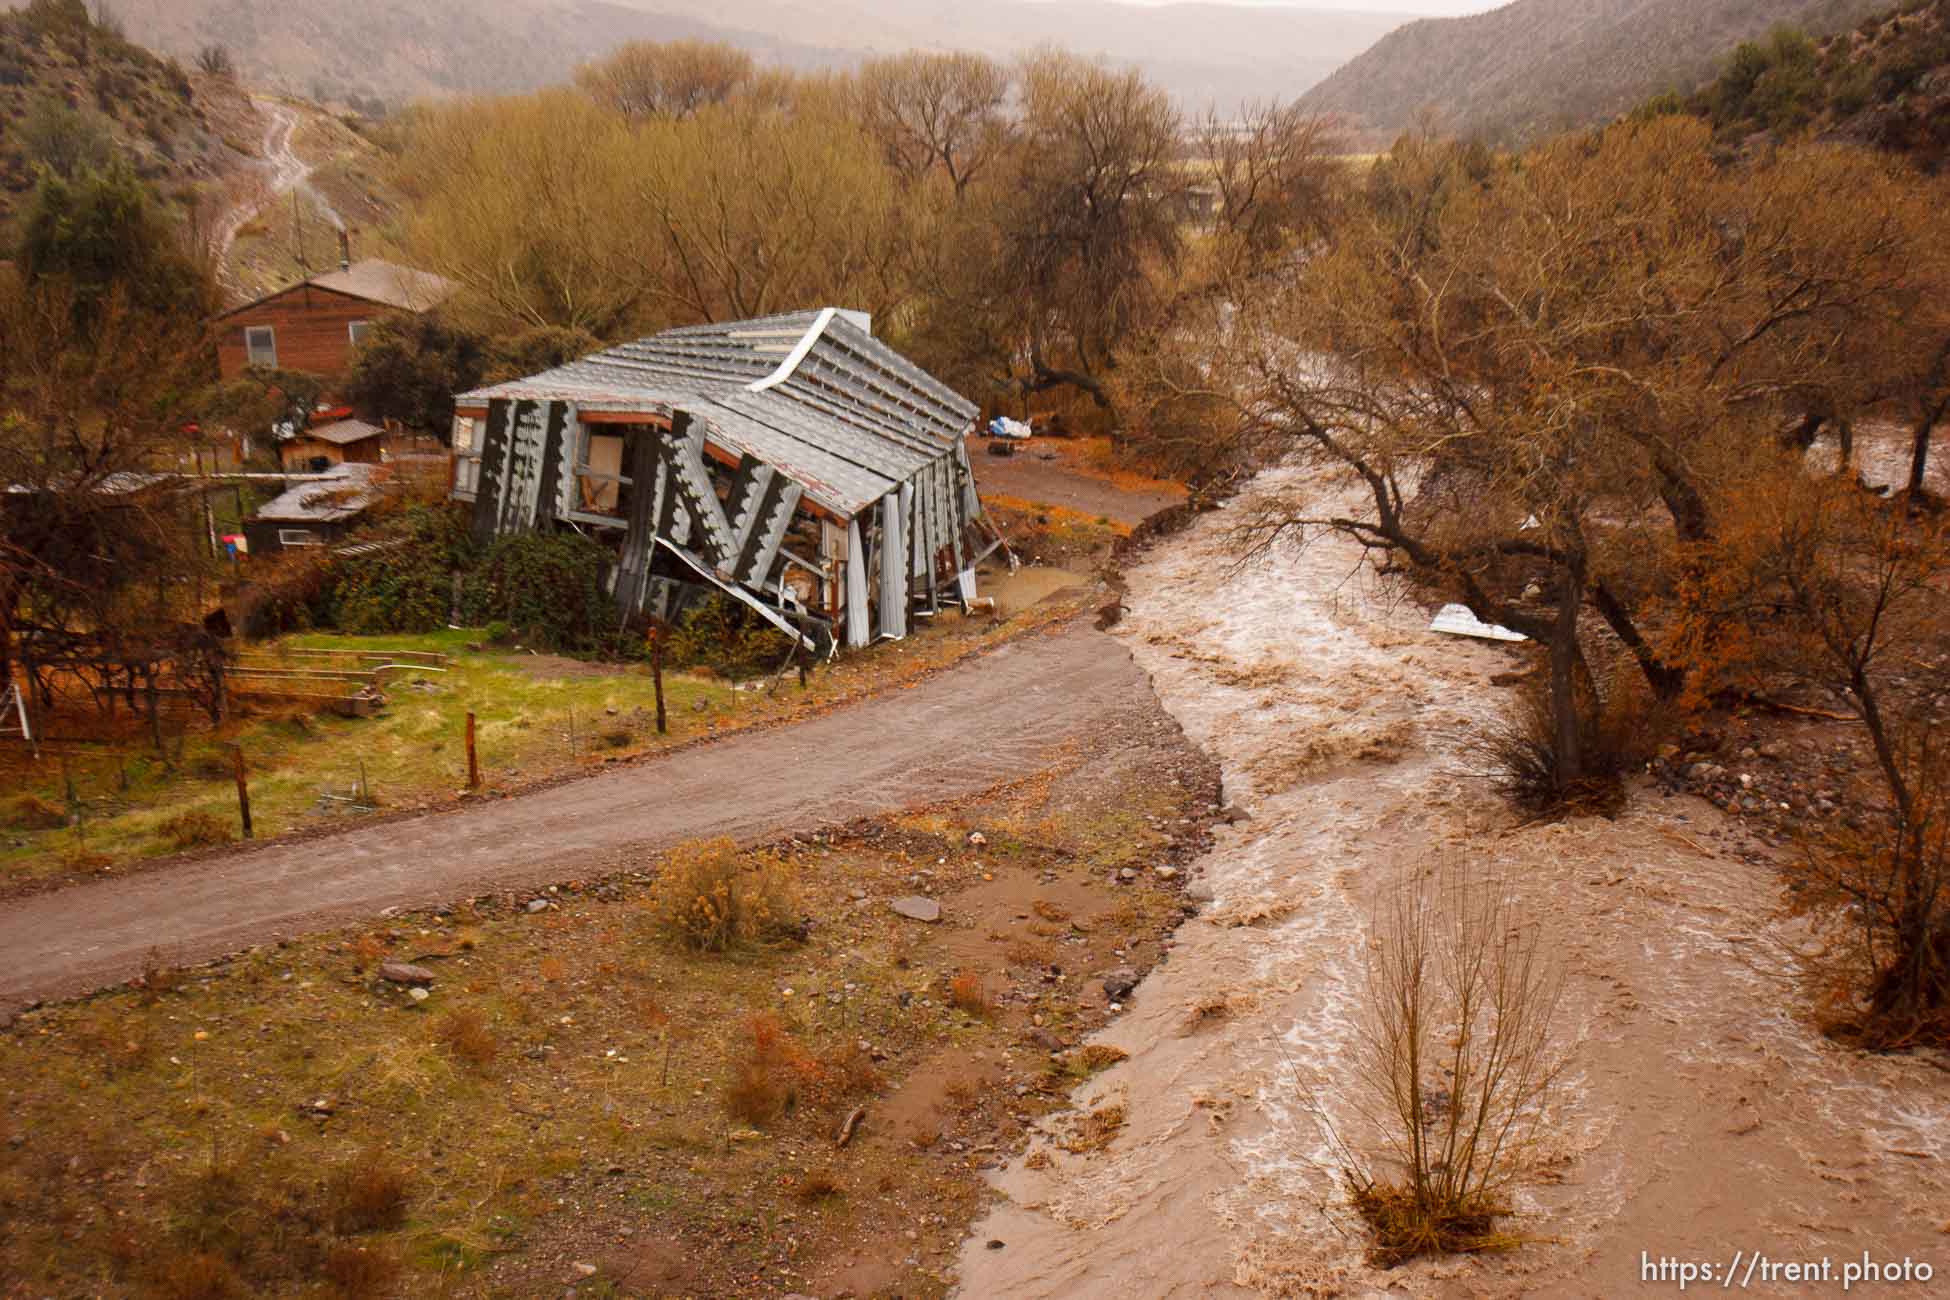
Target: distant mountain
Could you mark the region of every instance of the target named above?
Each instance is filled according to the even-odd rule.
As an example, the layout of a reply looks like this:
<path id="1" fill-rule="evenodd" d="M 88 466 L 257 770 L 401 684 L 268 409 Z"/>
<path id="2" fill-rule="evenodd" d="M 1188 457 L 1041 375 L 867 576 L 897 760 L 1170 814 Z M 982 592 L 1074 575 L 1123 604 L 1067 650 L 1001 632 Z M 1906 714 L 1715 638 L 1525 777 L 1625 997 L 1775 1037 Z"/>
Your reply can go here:
<path id="1" fill-rule="evenodd" d="M 1345 115 L 1377 145 L 1393 137 L 1428 109 L 1438 113 L 1446 130 L 1510 143 L 1613 117 L 1662 90 L 1688 92 L 1717 73 L 1719 61 L 1737 42 L 1764 36 L 1779 23 L 1827 33 L 1888 7 L 1889 0 L 1517 0 L 1491 12 L 1462 18 L 1417 20 L 1392 32 L 1306 93 L 1301 102 L 1314 110 Z"/>
<path id="2" fill-rule="evenodd" d="M 229 46 L 247 79 L 327 102 L 350 103 L 376 98 L 393 105 L 428 95 L 524 90 L 567 79 L 576 65 L 630 39 L 720 39 L 754 52 L 763 63 L 803 70 L 850 66 L 867 56 L 916 48 L 959 48 L 1008 58 L 1044 42 L 1137 65 L 1189 108 L 1295 96 L 1398 25 L 1403 17 L 1310 9 L 1200 3 L 1141 6 L 1094 0 L 1039 4 L 1021 0 L 832 0 L 412 0 L 114 0 L 112 7 L 137 40 L 185 57 L 207 43 Z"/>

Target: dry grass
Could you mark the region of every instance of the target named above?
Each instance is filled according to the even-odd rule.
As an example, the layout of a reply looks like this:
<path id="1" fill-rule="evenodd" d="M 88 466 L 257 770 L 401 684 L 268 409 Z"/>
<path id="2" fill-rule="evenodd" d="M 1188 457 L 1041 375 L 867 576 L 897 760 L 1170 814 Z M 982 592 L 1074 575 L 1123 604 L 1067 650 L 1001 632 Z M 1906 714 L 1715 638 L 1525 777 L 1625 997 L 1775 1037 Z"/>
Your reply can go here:
<path id="1" fill-rule="evenodd" d="M 759 1012 L 745 1019 L 743 1053 L 733 1062 L 724 1097 L 725 1110 L 733 1117 L 756 1127 L 768 1125 L 797 1108 L 808 1085 L 817 1082 L 822 1071 L 787 1032 L 779 1018 L 770 1012 Z"/>
<path id="2" fill-rule="evenodd" d="M 326 1180 L 326 1213 L 333 1230 L 343 1235 L 353 1235 L 396 1227 L 404 1221 L 412 1181 L 406 1170 L 388 1160 L 382 1151 L 374 1148 L 334 1170 Z"/>
<path id="3" fill-rule="evenodd" d="M 793 1194 L 801 1201 L 814 1202 L 835 1198 L 843 1194 L 844 1188 L 837 1178 L 827 1169 L 809 1170 L 801 1176 Z"/>
<path id="4" fill-rule="evenodd" d="M 0 827 L 9 830 L 36 831 L 56 830 L 68 824 L 68 816 L 60 806 L 30 793 L 15 796 L 3 805 L 5 811 L 0 813 Z"/>
<path id="5" fill-rule="evenodd" d="M 952 1006 L 968 1014 L 985 1018 L 992 1014 L 994 1007 L 988 991 L 986 973 L 980 970 L 963 968 L 951 979 L 949 989 L 949 1001 Z"/>
<path id="6" fill-rule="evenodd" d="M 456 1008 L 443 1016 L 434 1026 L 434 1039 L 476 1074 L 486 1074 L 499 1054 L 499 1042 L 482 1015 L 471 1008 Z"/>
<path id="7" fill-rule="evenodd" d="M 1127 1109 L 1121 1101 L 1110 1101 L 1083 1115 L 1077 1123 L 1069 1139 L 1064 1145 L 1066 1150 L 1073 1154 L 1084 1154 L 1105 1149 L 1123 1129 L 1127 1121 Z"/>
<path id="8" fill-rule="evenodd" d="M 760 854 L 745 861 L 730 838 L 687 842 L 670 851 L 663 862 L 651 900 L 651 909 L 659 929 L 682 946 L 700 952 L 723 952 L 731 948 L 777 942 L 798 932 L 799 904 L 790 866 L 771 854 Z"/>
<path id="9" fill-rule="evenodd" d="M 156 824 L 155 830 L 158 837 L 176 851 L 228 843 L 236 838 L 236 832 L 228 820 L 205 811 L 190 810 L 168 818 Z"/>
<path id="10" fill-rule="evenodd" d="M 387 1250 L 341 1242 L 328 1249 L 321 1271 L 324 1277 L 345 1300 L 373 1300 L 390 1292 L 401 1271 L 400 1261 Z"/>

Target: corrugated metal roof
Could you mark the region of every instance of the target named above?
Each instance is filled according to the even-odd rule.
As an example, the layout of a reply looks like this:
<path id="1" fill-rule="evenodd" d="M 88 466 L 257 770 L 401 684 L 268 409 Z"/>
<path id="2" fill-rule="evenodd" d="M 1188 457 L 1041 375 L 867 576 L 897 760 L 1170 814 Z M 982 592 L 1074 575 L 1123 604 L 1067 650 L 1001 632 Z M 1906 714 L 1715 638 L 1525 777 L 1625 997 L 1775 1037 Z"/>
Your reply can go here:
<path id="1" fill-rule="evenodd" d="M 831 311 L 800 312 L 730 323 L 680 328 L 612 348 L 535 376 L 459 395 L 461 404 L 479 404 L 496 398 L 573 401 L 584 408 L 665 415 L 681 408 L 703 424 L 712 442 L 754 456 L 795 479 L 815 501 L 846 516 L 855 514 L 935 459 L 948 455 L 977 418 L 978 408 L 857 326 L 847 315 Z M 804 350 L 788 373 L 780 370 L 804 344 Z"/>
<path id="2" fill-rule="evenodd" d="M 372 478 L 379 467 L 353 463 L 333 467 L 325 476 L 292 487 L 259 509 L 253 519 L 274 522 L 335 522 L 356 516 L 380 498 L 381 492 Z"/>
<path id="3" fill-rule="evenodd" d="M 310 438 L 338 445 L 345 445 L 384 435 L 384 430 L 355 419 L 346 419 L 307 429 L 293 438 Z"/>

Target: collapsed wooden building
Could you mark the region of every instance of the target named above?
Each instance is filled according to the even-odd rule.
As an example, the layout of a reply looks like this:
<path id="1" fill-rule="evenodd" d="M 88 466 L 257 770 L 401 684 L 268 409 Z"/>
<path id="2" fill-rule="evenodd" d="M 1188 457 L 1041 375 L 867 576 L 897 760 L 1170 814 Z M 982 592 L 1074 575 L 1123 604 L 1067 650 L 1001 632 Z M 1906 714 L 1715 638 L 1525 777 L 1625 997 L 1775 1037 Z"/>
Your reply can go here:
<path id="1" fill-rule="evenodd" d="M 911 617 L 975 600 L 975 565 L 1004 544 L 979 503 L 966 444 L 979 412 L 975 406 L 874 338 L 864 315 L 832 309 L 671 330 L 526 378 L 461 394 L 456 399 L 452 496 L 472 504 L 474 534 L 481 541 L 512 532 L 567 528 L 607 542 L 616 549 L 610 588 L 625 617 L 670 619 L 715 590 L 741 602 L 819 652 L 905 636 Z"/>

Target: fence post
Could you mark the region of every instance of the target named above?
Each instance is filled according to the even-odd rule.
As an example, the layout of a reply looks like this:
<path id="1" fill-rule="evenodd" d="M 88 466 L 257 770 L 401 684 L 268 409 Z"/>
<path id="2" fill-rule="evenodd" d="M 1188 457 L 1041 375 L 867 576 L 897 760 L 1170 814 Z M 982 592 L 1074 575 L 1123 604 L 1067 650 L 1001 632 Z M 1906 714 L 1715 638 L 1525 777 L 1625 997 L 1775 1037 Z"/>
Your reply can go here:
<path id="1" fill-rule="evenodd" d="M 245 763 L 241 745 L 233 745 L 234 773 L 238 796 L 242 834 L 245 840 L 253 839 L 253 828 L 246 775 Z"/>
<path id="2" fill-rule="evenodd" d="M 667 720 L 662 670 L 665 628 L 662 622 L 654 623 L 651 632 L 651 661 L 656 709 L 656 723 L 659 736 L 667 734 Z"/>
<path id="3" fill-rule="evenodd" d="M 468 786 L 470 790 L 479 788 L 480 780 L 476 746 L 476 721 L 474 713 L 470 711 L 466 715 L 466 724 L 465 735 L 468 770 Z"/>

